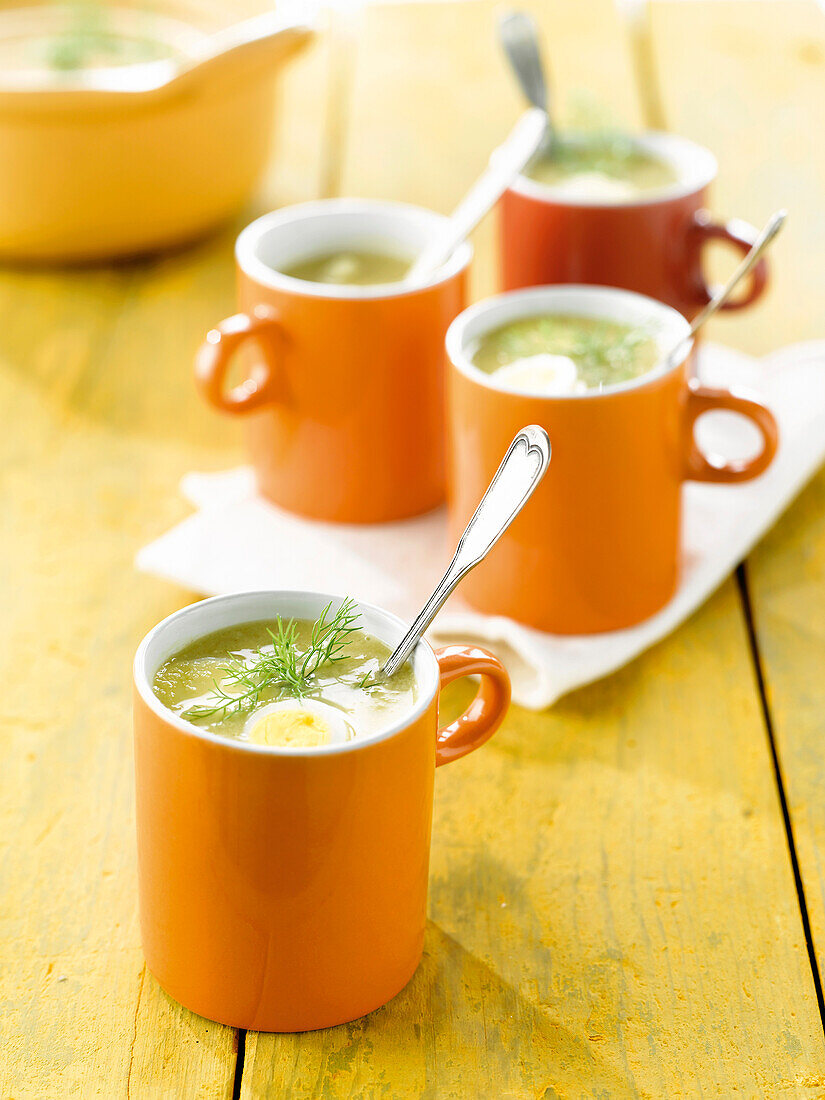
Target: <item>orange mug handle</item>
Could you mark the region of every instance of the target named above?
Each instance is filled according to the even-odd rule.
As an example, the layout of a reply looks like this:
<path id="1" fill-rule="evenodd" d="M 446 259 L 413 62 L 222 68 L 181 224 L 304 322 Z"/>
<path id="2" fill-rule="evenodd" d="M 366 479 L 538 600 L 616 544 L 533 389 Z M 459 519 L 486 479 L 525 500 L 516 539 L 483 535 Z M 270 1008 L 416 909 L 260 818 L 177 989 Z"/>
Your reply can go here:
<path id="1" fill-rule="evenodd" d="M 689 383 L 689 391 L 686 411 L 689 445 L 686 460 L 685 478 L 693 481 L 723 483 L 734 483 L 748 481 L 758 476 L 769 466 L 777 451 L 779 434 L 776 420 L 768 408 L 758 402 L 735 394 L 729 391 L 703 387 L 692 379 Z M 762 434 L 763 446 L 761 452 L 752 459 L 715 465 L 699 449 L 695 441 L 694 428 L 696 420 L 704 413 L 720 409 L 733 411 L 752 421 Z"/>
<path id="2" fill-rule="evenodd" d="M 195 359 L 195 379 L 204 399 L 220 411 L 235 415 L 245 414 L 282 399 L 281 375 L 276 358 L 284 343 L 284 333 L 276 311 L 271 306 L 257 305 L 250 315 L 240 313 L 226 319 L 209 332 Z M 249 339 L 258 341 L 264 354 L 261 362 L 255 364 L 249 377 L 230 390 L 225 391 L 225 378 L 234 354 Z"/>
<path id="3" fill-rule="evenodd" d="M 511 699 L 511 687 L 509 675 L 499 660 L 482 648 L 454 645 L 437 650 L 436 655 L 440 672 L 440 685 L 442 689 L 453 680 L 476 674 L 481 678 L 477 694 L 464 712 L 454 721 L 439 729 L 436 747 L 436 767 L 458 759 L 484 744 L 496 731 L 505 717 Z"/>
<path id="4" fill-rule="evenodd" d="M 711 240 L 723 241 L 738 249 L 744 257 L 753 245 L 760 231 L 747 222 L 740 219 L 732 219 L 723 223 L 714 222 L 707 210 L 699 210 L 694 216 L 692 227 L 698 257 L 704 245 Z M 733 311 L 745 308 L 754 303 L 765 291 L 768 280 L 768 265 L 763 256 L 757 262 L 750 274 L 748 287 L 745 293 L 735 299 L 730 299 L 722 306 L 722 310 Z M 714 295 L 716 288 L 709 286 L 701 272 L 701 264 L 697 264 L 696 303 L 706 305 Z"/>

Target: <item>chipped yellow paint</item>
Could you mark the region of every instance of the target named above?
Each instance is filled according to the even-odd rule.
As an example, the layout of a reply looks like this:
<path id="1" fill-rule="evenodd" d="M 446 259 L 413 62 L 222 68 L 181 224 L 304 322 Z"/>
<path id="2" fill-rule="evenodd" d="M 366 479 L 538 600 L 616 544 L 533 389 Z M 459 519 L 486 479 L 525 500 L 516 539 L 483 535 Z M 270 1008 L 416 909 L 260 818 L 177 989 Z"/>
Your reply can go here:
<path id="1" fill-rule="evenodd" d="M 354 1025 L 301 1036 L 248 1035 L 242 1090 L 244 1097 L 540 1097 L 823 1096 L 825 1090 L 822 1037 L 739 600 L 730 583 L 674 637 L 604 684 L 577 693 L 544 716 L 515 710 L 488 748 L 439 772 L 425 961 L 408 988 L 389 1005 Z M 240 456 L 236 428 L 202 409 L 191 388 L 188 363 L 204 329 L 233 308 L 232 229 L 192 250 L 115 270 L 0 273 L 0 475 L 2 479 L 0 717 L 4 769 L 0 792 L 0 943 L 0 1096 L 229 1097 L 235 1069 L 235 1032 L 196 1017 L 173 1003 L 143 969 L 136 918 L 128 677 L 131 653 L 143 630 L 190 597 L 131 571 L 134 550 L 187 512 L 176 485 L 184 470 L 227 465 Z M 406 199 L 449 210 L 511 122 L 519 103 L 492 44 L 493 2 L 369 10 L 364 16 L 343 180 L 347 191 Z M 774 177 L 746 170 L 771 135 L 753 133 L 761 99 L 779 89 L 809 31 L 807 8 L 792 1 L 777 11 L 749 3 L 694 4 L 653 11 L 668 118 L 692 136 L 733 152 L 721 204 L 758 220 L 775 202 Z M 819 794 L 815 645 L 807 636 L 820 568 L 805 556 L 808 536 L 820 538 L 823 485 L 808 495 L 758 557 L 757 610 L 771 679 L 799 793 L 792 808 L 805 833 L 804 856 L 814 877 L 825 828 L 815 809 Z M 628 56 L 609 0 L 530 2 L 548 35 L 559 89 L 588 86 L 628 121 L 637 119 Z M 313 196 L 325 175 L 321 141 L 324 46 L 297 62 L 285 90 L 283 152 L 256 207 Z M 813 251 L 788 223 L 782 277 L 772 299 L 748 321 L 720 321 L 748 349 L 789 339 L 809 321 L 818 292 L 793 272 L 809 270 Z M 726 123 L 717 102 L 732 74 L 747 81 L 735 106 L 752 94 L 751 138 Z M 479 231 L 475 294 L 495 286 L 491 218 Z M 689 59 L 701 47 L 712 51 L 713 72 L 702 77 Z M 798 156 L 777 108 L 769 132 Z M 763 69 L 775 30 L 781 47 L 768 85 Z M 800 129 L 813 117 L 804 95 L 792 106 Z M 812 168 L 800 163 L 801 199 L 808 200 Z"/>

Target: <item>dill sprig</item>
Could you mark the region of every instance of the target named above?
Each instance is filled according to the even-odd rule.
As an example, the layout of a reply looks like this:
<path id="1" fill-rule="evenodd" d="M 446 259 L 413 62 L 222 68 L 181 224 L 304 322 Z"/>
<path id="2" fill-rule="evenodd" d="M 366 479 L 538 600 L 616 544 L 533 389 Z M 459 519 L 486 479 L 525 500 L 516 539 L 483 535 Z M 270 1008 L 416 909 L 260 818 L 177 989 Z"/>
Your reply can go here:
<path id="1" fill-rule="evenodd" d="M 297 625 L 293 619 L 285 622 L 279 615 L 273 629 L 266 629 L 271 641 L 271 651 L 260 650 L 251 663 L 236 659 L 219 668 L 225 677 L 219 682 L 215 677 L 209 704 L 195 704 L 182 713 L 182 717 L 191 720 L 222 720 L 231 715 L 249 710 L 257 703 L 264 692 L 277 690 L 279 698 L 302 698 L 318 690 L 316 679 L 321 670 L 347 657 L 346 649 L 360 622 L 360 614 L 354 601 L 347 597 L 330 619 L 332 603 L 326 606 L 312 627 L 309 647 L 301 654 L 297 644 Z"/>
<path id="2" fill-rule="evenodd" d="M 557 164 L 568 172 L 599 172 L 607 175 L 614 176 L 635 163 L 645 163 L 647 158 L 640 152 L 638 147 L 626 133 L 611 128 L 602 128 L 588 133 L 585 140 L 573 138 L 560 138 L 553 150 L 552 157 Z"/>

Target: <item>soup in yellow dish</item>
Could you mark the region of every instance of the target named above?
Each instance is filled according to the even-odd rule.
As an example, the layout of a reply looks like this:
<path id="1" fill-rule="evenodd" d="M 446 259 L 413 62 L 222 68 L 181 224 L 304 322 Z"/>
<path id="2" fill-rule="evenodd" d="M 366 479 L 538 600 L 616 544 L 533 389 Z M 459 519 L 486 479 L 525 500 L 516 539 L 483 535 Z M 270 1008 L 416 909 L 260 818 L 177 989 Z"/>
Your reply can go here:
<path id="1" fill-rule="evenodd" d="M 345 742 L 378 733 L 403 719 L 416 702 L 416 684 L 409 661 L 390 678 L 377 675 L 392 651 L 385 643 L 361 630 L 356 605 L 347 600 L 335 614 L 329 609 L 317 620 L 263 621 L 249 622 L 219 630 L 187 645 L 163 664 L 154 677 L 153 691 L 171 712 L 211 732 L 250 743 L 282 749 L 314 748 Z"/>

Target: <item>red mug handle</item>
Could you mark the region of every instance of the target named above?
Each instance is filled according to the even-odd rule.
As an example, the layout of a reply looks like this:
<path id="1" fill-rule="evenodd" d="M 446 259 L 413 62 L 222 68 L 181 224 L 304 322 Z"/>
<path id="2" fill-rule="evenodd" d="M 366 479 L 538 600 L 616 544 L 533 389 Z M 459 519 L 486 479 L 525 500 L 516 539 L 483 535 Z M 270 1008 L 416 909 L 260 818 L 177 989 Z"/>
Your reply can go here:
<path id="1" fill-rule="evenodd" d="M 436 767 L 458 759 L 484 744 L 496 731 L 505 717 L 511 699 L 511 687 L 509 675 L 499 660 L 485 650 L 473 647 L 453 645 L 441 649 L 436 652 L 440 673 L 440 685 L 442 689 L 452 681 L 466 676 L 480 675 L 480 683 L 476 696 L 464 712 L 454 721 L 439 729 L 436 748 Z"/>
<path id="2" fill-rule="evenodd" d="M 689 384 L 689 391 L 686 409 L 686 423 L 688 446 L 685 463 L 685 479 L 694 481 L 718 483 L 734 483 L 748 481 L 758 476 L 770 465 L 777 451 L 779 434 L 776 421 L 769 409 L 760 403 L 725 390 L 705 388 L 693 379 Z M 762 450 L 752 459 L 718 465 L 711 462 L 699 449 L 695 441 L 694 428 L 696 420 L 705 412 L 722 409 L 740 414 L 753 422 L 761 432 L 763 443 Z"/>
<path id="3" fill-rule="evenodd" d="M 242 313 L 229 317 L 208 333 L 195 358 L 195 380 L 204 398 L 219 411 L 235 415 L 245 414 L 283 399 L 283 388 L 278 360 L 285 339 L 284 332 L 276 311 L 271 306 L 257 305 L 250 315 Z M 253 366 L 250 376 L 229 391 L 225 390 L 225 379 L 235 353 L 247 340 L 257 340 L 263 352 L 263 359 Z"/>
<path id="4" fill-rule="evenodd" d="M 708 242 L 715 240 L 730 244 L 745 256 L 756 241 L 760 230 L 740 219 L 732 219 L 723 223 L 713 221 L 708 211 L 699 209 L 694 216 L 691 229 L 697 259 L 696 270 L 695 301 L 702 306 L 709 302 L 717 289 L 706 282 L 701 267 L 701 251 Z M 766 260 L 763 256 L 757 262 L 751 272 L 745 293 L 723 305 L 722 310 L 733 311 L 745 308 L 754 303 L 765 291 L 768 280 L 768 268 Z"/>

